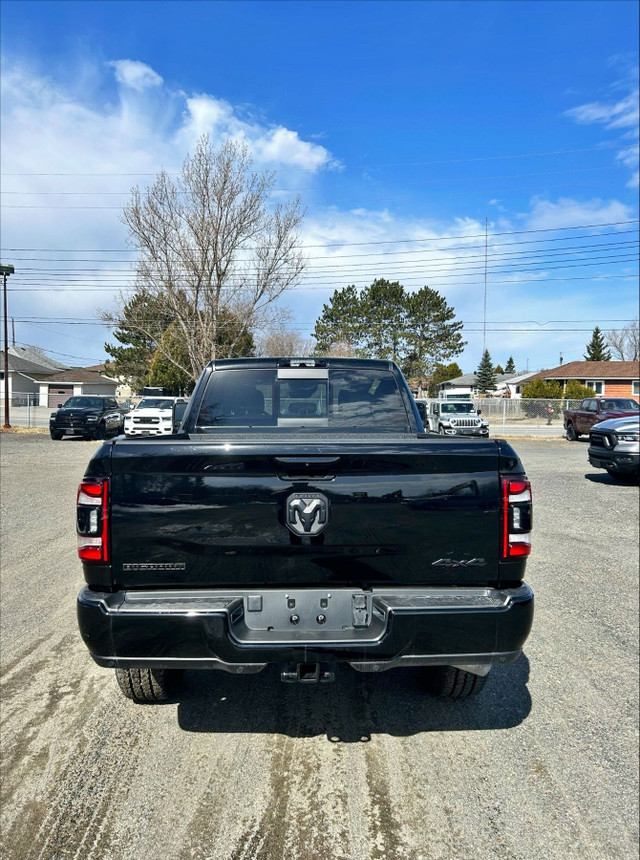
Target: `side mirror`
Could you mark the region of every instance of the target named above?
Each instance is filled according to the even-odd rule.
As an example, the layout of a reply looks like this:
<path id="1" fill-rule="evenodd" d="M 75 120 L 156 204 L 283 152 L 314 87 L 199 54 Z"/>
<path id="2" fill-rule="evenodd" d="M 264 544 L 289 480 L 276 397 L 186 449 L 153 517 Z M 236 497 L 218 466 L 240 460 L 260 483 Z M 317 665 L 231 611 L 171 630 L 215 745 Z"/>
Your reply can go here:
<path id="1" fill-rule="evenodd" d="M 477 411 L 477 415 L 481 415 L 482 411 L 482 410 L 478 408 Z"/>
<path id="2" fill-rule="evenodd" d="M 62 408 L 63 406 L 63 404 L 62 403 L 58 403 L 57 406 L 57 408 Z"/>

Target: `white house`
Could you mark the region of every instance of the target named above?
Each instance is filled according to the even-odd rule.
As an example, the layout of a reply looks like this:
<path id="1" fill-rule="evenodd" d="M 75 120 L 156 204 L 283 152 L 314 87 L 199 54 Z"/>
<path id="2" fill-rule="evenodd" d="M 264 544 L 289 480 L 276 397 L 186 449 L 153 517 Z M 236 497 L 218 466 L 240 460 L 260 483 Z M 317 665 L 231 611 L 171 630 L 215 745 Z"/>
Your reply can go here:
<path id="1" fill-rule="evenodd" d="M 487 396 L 494 397 L 521 397 L 523 383 L 536 374 L 532 373 L 496 374 L 496 390 L 487 392 Z M 439 397 L 463 396 L 475 397 L 479 395 L 477 384 L 477 374 L 469 373 L 440 384 L 439 389 Z"/>

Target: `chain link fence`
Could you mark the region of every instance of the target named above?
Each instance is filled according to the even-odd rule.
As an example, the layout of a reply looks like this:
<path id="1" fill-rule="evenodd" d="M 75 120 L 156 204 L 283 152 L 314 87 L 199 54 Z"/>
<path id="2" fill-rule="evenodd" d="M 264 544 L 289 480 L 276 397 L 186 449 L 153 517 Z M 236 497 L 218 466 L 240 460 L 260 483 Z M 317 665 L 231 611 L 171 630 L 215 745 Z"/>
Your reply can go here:
<path id="1" fill-rule="evenodd" d="M 482 410 L 482 415 L 494 427 L 549 425 L 562 428 L 565 410 L 578 408 L 581 400 L 552 400 L 501 398 L 474 398 L 475 406 Z M 14 426 L 35 427 L 48 427 L 50 415 L 53 409 L 39 403 L 39 395 L 35 393 L 20 393 L 14 392 L 11 397 L 10 422 Z M 132 406 L 141 398 L 133 396 L 126 405 Z"/>
<path id="2" fill-rule="evenodd" d="M 474 398 L 475 406 L 482 410 L 482 416 L 489 421 L 490 425 L 501 426 L 534 426 L 547 425 L 563 426 L 565 411 L 577 409 L 582 401 L 569 399 L 551 399 L 489 398 Z"/>

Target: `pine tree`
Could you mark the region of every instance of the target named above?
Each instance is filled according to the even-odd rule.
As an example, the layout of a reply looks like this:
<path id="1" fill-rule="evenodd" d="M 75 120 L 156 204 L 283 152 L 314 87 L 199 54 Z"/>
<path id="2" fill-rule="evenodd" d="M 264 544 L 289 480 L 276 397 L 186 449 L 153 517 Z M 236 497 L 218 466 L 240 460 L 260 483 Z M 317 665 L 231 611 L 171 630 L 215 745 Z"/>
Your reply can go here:
<path id="1" fill-rule="evenodd" d="M 516 366 L 514 360 L 512 356 L 510 356 L 507 362 L 505 369 L 505 373 L 516 373 Z"/>
<path id="2" fill-rule="evenodd" d="M 495 372 L 489 351 L 486 348 L 483 353 L 481 361 L 476 372 L 476 383 L 480 393 L 484 393 L 495 390 L 497 382 Z"/>
<path id="3" fill-rule="evenodd" d="M 586 346 L 587 351 L 583 358 L 588 361 L 611 361 L 611 352 L 607 349 L 605 339 L 599 327 L 595 326 L 591 340 Z"/>

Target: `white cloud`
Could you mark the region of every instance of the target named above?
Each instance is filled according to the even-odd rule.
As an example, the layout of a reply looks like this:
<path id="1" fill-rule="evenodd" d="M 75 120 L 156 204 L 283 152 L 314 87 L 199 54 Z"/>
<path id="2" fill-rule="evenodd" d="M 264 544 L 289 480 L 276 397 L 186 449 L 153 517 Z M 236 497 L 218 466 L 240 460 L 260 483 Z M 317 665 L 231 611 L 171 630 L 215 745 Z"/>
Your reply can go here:
<path id="1" fill-rule="evenodd" d="M 613 223 L 626 221 L 633 217 L 631 207 L 617 200 L 604 201 L 599 199 L 594 199 L 587 201 L 579 201 L 568 198 L 561 198 L 554 202 L 546 199 L 534 198 L 531 202 L 531 210 L 527 213 L 520 214 L 528 229 L 549 229 L 582 225 Z"/>
<path id="2" fill-rule="evenodd" d="M 618 91 L 622 89 L 627 90 L 623 96 L 604 101 L 586 103 L 565 111 L 565 115 L 582 125 L 593 124 L 602 124 L 607 130 L 618 131 L 626 131 L 621 140 L 632 138 L 637 140 L 640 117 L 639 106 L 638 69 L 634 66 L 623 81 L 617 81 L 611 89 Z M 617 153 L 616 160 L 635 171 L 627 184 L 630 187 L 638 187 L 638 145 L 634 147 L 624 147 Z M 612 62 L 616 63 L 621 58 L 612 58 Z"/>
<path id="3" fill-rule="evenodd" d="M 122 85 L 130 88 L 138 92 L 142 92 L 146 89 L 162 86 L 163 81 L 162 77 L 154 71 L 151 67 L 144 63 L 127 59 L 112 61 L 106 64 L 115 69 L 116 80 Z"/>
<path id="4" fill-rule="evenodd" d="M 637 88 L 623 98 L 614 102 L 598 102 L 588 103 L 568 110 L 564 113 L 580 124 L 603 123 L 607 129 L 636 128 L 638 124 L 639 118 L 638 99 L 639 93 Z"/>
<path id="5" fill-rule="evenodd" d="M 204 133 L 210 134 L 214 140 L 234 139 L 246 142 L 252 152 L 256 162 L 271 166 L 289 166 L 314 172 L 324 167 L 334 167 L 335 163 L 326 147 L 300 139 L 298 132 L 280 126 L 269 127 L 238 115 L 230 103 L 207 94 L 198 94 L 187 99 L 183 125 L 175 138 L 187 149 L 191 149 L 196 140 Z"/>

